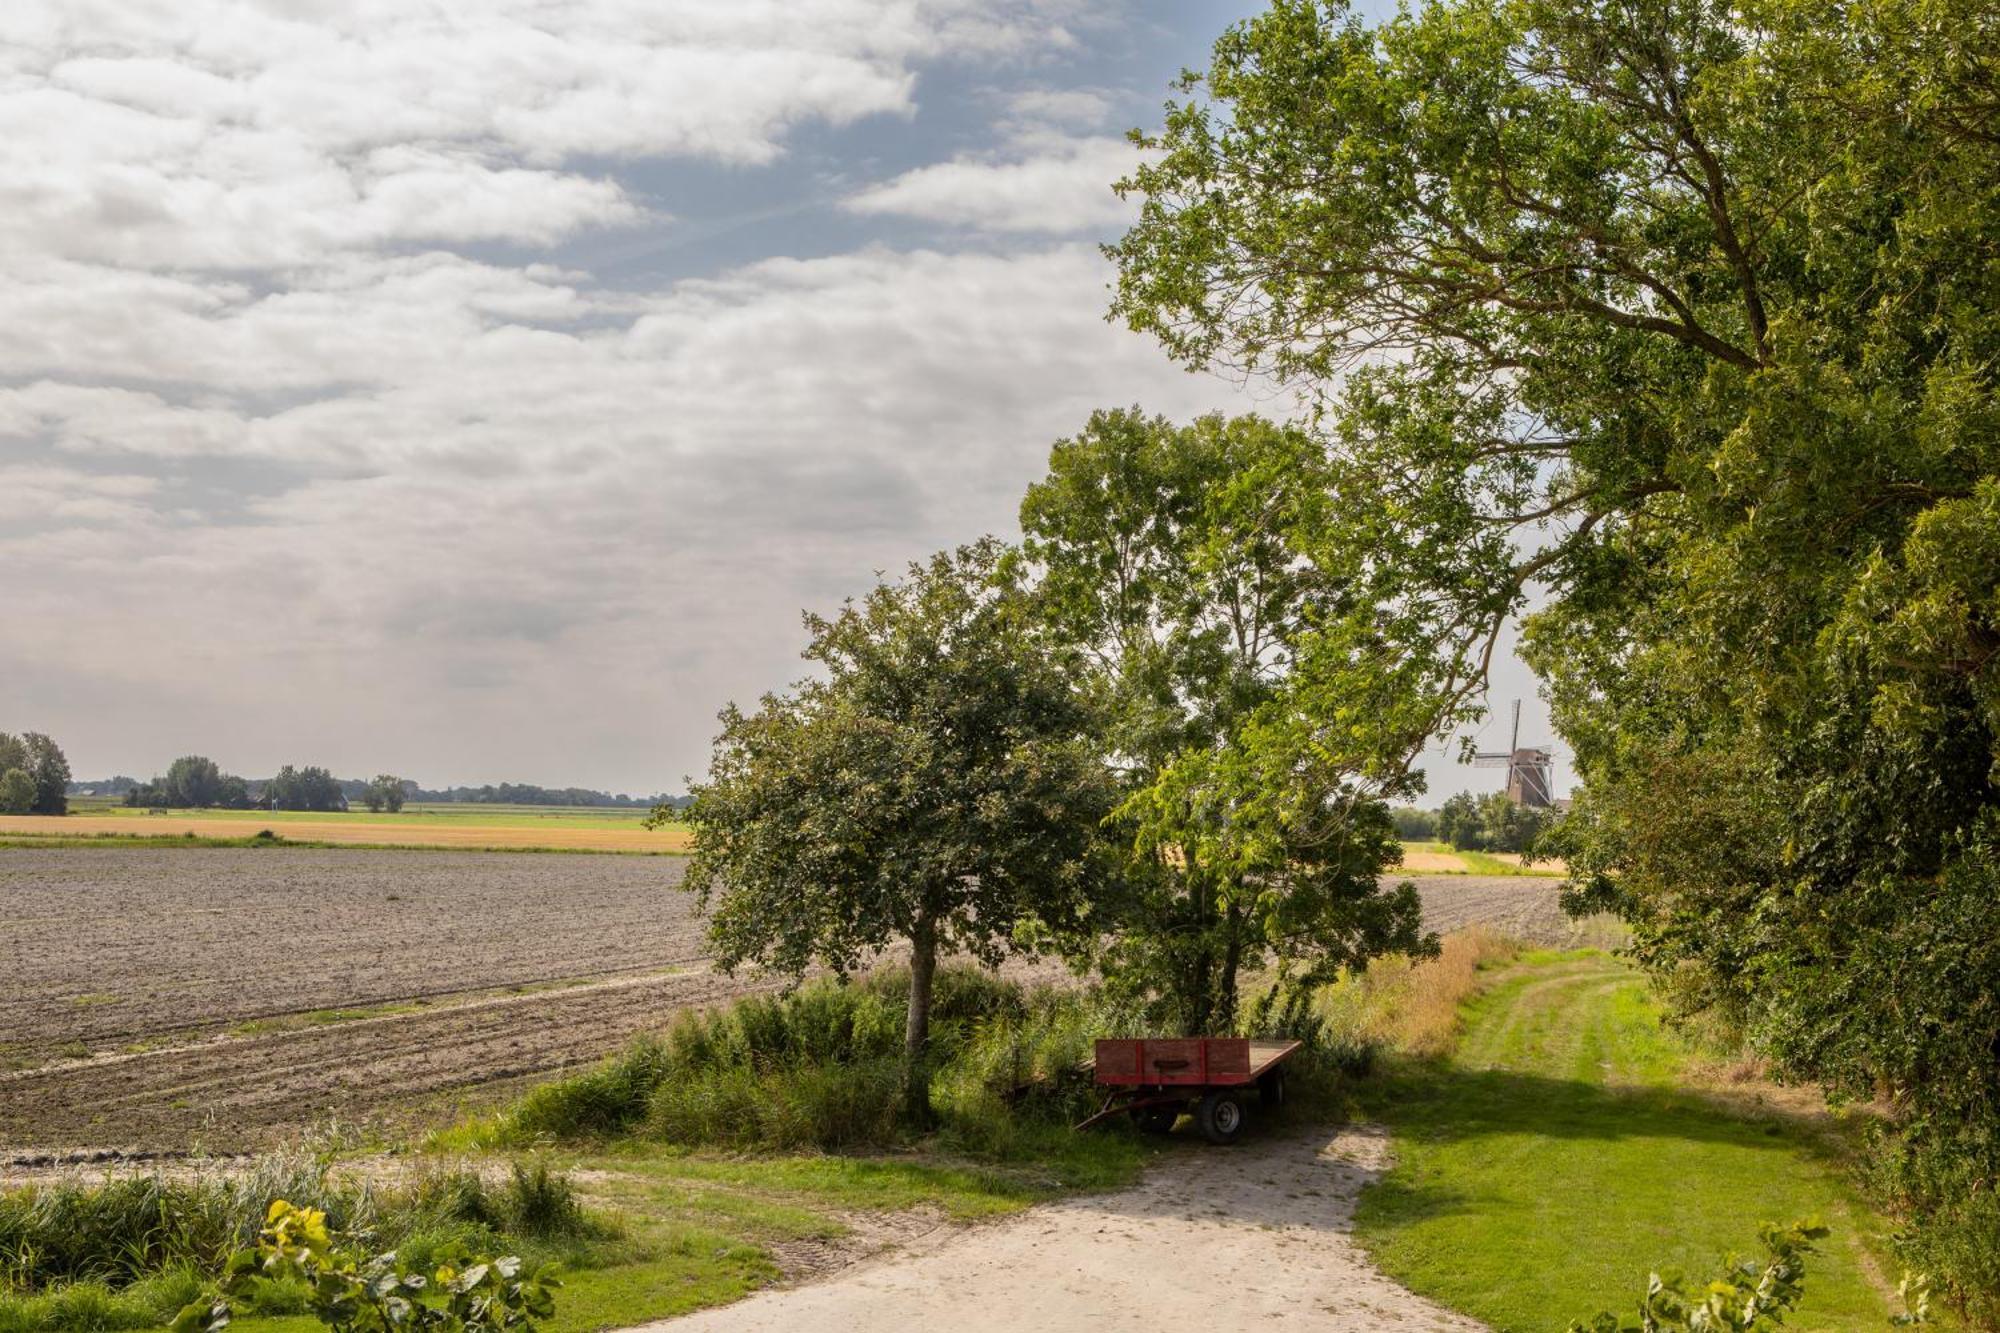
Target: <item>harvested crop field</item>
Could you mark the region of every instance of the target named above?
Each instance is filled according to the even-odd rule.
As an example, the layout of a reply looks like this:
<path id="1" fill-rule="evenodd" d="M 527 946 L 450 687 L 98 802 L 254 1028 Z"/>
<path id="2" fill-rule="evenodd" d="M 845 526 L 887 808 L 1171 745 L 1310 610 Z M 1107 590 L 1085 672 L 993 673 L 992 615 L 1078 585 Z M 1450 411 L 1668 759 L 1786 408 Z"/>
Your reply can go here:
<path id="1" fill-rule="evenodd" d="M 147 818 L 141 812 L 64 816 L 0 815 L 0 835 L 55 839 L 192 837 L 222 839 L 249 839 L 267 830 L 295 842 L 450 849 L 494 849 L 671 854 L 686 852 L 690 842 L 685 828 L 648 829 L 637 819 L 572 822 L 528 816 L 510 824 L 441 817 L 430 819 L 331 814 L 315 818 L 251 813 L 231 816 L 211 811 L 176 813 Z"/>
<path id="2" fill-rule="evenodd" d="M 678 858 L 290 849 L 0 848 L 0 956 L 9 960 L 0 1006 L 0 1164 L 54 1150 L 258 1148 L 330 1117 L 360 1127 L 403 1128 L 610 1051 L 682 1008 L 773 985 L 767 980 L 710 971 L 691 897 L 676 890 L 686 864 Z M 1432 928 L 1446 931 L 1480 921 L 1540 943 L 1567 938 L 1551 879 L 1416 876 Z"/>

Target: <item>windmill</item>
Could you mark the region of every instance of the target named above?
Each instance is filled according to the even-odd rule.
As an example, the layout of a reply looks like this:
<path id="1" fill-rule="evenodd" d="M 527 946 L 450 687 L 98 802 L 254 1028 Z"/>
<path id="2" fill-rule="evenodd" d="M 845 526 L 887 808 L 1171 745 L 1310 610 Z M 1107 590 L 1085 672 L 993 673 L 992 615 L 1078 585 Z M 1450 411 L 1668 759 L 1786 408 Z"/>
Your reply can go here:
<path id="1" fill-rule="evenodd" d="M 1506 793 L 1509 799 L 1522 807 L 1547 808 L 1554 804 L 1552 786 L 1553 752 L 1543 747 L 1522 748 L 1519 744 L 1520 702 L 1517 698 L 1513 705 L 1513 721 L 1510 748 L 1503 752 L 1475 753 L 1472 763 L 1477 767 L 1505 767 L 1507 771 Z"/>

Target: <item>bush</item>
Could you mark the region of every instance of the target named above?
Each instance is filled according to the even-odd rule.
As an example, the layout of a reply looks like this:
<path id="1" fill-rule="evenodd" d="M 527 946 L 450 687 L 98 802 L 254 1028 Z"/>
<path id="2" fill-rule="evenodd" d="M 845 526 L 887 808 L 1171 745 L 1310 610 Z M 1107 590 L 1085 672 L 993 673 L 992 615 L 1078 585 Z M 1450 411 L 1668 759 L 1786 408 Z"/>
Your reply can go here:
<path id="1" fill-rule="evenodd" d="M 661 1037 L 640 1042 L 594 1070 L 531 1091 L 501 1120 L 500 1137 L 509 1141 L 599 1139 L 635 1130 L 665 1141 L 694 1146 L 834 1149 L 888 1143 L 904 1131 L 898 1099 L 909 974 L 904 967 L 885 967 L 855 981 L 818 979 L 785 996 L 748 996 L 723 1008 L 678 1014 Z M 972 966 L 942 966 L 934 979 L 931 1042 L 933 1066 L 950 1067 L 986 1024 L 1018 1019 L 1029 1007 L 1021 987 Z"/>
<path id="2" fill-rule="evenodd" d="M 530 1333 L 553 1313 L 553 1290 L 561 1286 L 549 1273 L 512 1256 L 485 1259 L 468 1248 L 441 1256 L 429 1275 L 419 1271 L 408 1257 L 386 1252 L 362 1264 L 337 1252 L 323 1213 L 278 1200 L 271 1205 L 256 1245 L 230 1257 L 219 1298 L 191 1302 L 173 1319 L 172 1333 L 221 1333 L 232 1321 L 232 1301 L 252 1284 L 275 1280 L 306 1287 L 314 1316 L 339 1333 Z"/>

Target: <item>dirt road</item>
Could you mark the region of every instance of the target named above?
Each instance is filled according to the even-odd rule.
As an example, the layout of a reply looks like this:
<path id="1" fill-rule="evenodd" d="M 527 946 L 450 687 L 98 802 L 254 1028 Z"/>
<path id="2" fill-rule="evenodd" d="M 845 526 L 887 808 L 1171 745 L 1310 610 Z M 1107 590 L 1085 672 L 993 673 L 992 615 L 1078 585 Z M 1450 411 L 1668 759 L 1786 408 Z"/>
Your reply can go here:
<path id="1" fill-rule="evenodd" d="M 1112 1333 L 1184 1325 L 1213 1333 L 1259 1330 L 1372 1330 L 1473 1332 L 1483 1326 L 1411 1294 L 1375 1269 L 1351 1239 L 1351 1219 L 1359 1191 L 1388 1165 L 1385 1139 L 1376 1131 L 1350 1127 L 1340 1132 L 1253 1137 L 1228 1150 L 1192 1145 L 1159 1161 L 1142 1184 L 1122 1192 L 1048 1205 L 999 1223 L 962 1229 L 949 1227 L 818 1283 L 762 1292 L 731 1306 L 644 1327 L 651 1333 L 786 1333 L 800 1329 L 979 1329 L 991 1333 Z"/>

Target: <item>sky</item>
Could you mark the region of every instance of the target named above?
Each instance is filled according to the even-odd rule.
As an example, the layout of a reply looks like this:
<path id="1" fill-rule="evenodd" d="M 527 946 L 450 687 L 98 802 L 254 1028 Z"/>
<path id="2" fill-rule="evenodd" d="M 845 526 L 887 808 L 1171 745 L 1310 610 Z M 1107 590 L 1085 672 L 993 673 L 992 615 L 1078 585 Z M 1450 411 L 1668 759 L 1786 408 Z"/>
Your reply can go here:
<path id="1" fill-rule="evenodd" d="M 1108 187 L 1135 159 L 1124 130 L 1158 125 L 1170 80 L 1256 5 L 1163 0 L 16 0 L 0 8 L 0 729 L 52 733 L 81 777 L 148 776 L 193 751 L 247 776 L 314 762 L 349 777 L 392 771 L 430 787 L 516 780 L 650 795 L 704 774 L 717 711 L 800 678 L 801 609 L 827 611 L 909 561 L 988 532 L 1013 537 L 1019 495 L 1094 408 L 1137 404 L 1180 419 L 1211 410 L 1285 412 L 1275 387 L 1188 373 L 1147 339 L 1106 321 L 1110 268 L 1098 251 L 1131 217 Z M 1523 743 L 1552 739 L 1529 675 L 1511 655 L 1499 664 L 1485 743 L 1504 744 L 1510 700 L 1524 697 Z M 1432 796 L 1498 787 L 1499 773 L 1461 768 L 1443 748 L 1428 758 Z"/>

